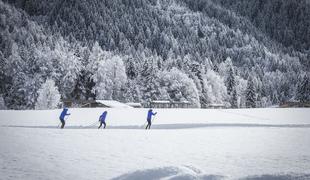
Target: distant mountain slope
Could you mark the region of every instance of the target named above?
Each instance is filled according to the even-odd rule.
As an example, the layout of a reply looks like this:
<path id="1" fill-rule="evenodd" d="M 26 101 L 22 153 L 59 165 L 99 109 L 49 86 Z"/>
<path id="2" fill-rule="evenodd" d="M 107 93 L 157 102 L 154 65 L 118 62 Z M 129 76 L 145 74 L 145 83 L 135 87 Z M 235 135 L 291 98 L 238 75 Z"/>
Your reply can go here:
<path id="1" fill-rule="evenodd" d="M 310 1 L 306 0 L 276 0 L 272 1 L 264 0 L 212 0 L 215 2 L 237 13 L 250 19 L 251 22 L 259 29 L 265 33 L 270 37 L 280 42 L 287 47 L 293 47 L 299 50 L 310 50 Z"/>

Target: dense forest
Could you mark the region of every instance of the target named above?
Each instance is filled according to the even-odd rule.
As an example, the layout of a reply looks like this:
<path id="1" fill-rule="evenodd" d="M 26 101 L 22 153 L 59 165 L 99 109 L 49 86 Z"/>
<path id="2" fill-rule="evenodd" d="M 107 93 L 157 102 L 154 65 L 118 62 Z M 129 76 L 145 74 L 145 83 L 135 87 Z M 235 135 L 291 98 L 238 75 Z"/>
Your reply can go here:
<path id="1" fill-rule="evenodd" d="M 271 38 L 279 42 L 286 47 L 292 47 L 298 50 L 304 51 L 309 51 L 310 43 L 310 28 L 310 0 L 301 0 L 297 1 L 291 0 L 275 0 L 271 1 L 261 0 L 212 0 L 216 3 L 218 3 L 229 9 L 233 10 L 239 14 L 248 18 L 253 24 L 256 27 L 267 35 Z"/>
<path id="2" fill-rule="evenodd" d="M 205 107 L 211 104 L 224 104 L 233 108 L 252 107 L 265 107 L 292 100 L 306 102 L 310 101 L 310 60 L 310 1 L 280 0 L 272 1 L 260 0 L 110 0 L 0 0 L 0 108 L 19 109 L 31 109 L 40 104 L 41 94 L 49 94 L 45 91 L 52 90 L 56 98 L 80 100 L 89 99 L 111 99 L 126 102 L 140 102 L 147 106 L 151 100 L 189 101 L 192 107 Z"/>

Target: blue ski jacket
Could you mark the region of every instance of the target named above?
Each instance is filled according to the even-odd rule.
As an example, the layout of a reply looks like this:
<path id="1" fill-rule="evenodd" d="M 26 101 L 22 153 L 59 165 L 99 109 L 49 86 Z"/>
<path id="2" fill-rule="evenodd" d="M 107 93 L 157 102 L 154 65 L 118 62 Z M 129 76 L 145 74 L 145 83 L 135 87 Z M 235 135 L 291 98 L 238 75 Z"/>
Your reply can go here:
<path id="1" fill-rule="evenodd" d="M 107 111 L 104 111 L 100 117 L 99 118 L 100 123 L 101 122 L 105 122 L 106 117 L 107 115 Z"/>
<path id="2" fill-rule="evenodd" d="M 153 111 L 151 108 L 148 112 L 147 117 L 147 121 L 151 121 L 152 115 L 156 115 L 158 113 L 153 113 Z"/>
<path id="3" fill-rule="evenodd" d="M 59 120 L 64 120 L 64 119 L 66 115 L 70 115 L 71 114 L 66 112 L 68 112 L 68 109 L 66 108 L 64 108 L 62 112 L 63 113 L 61 113 L 59 118 L 61 119 Z"/>

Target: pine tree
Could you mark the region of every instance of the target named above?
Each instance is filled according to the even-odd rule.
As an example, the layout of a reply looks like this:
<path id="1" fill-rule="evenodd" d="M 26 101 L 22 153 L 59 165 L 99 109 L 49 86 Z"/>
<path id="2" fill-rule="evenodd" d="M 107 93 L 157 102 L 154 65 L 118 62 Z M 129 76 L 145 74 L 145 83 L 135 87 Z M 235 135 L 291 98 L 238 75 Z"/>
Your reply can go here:
<path id="1" fill-rule="evenodd" d="M 126 73 L 128 78 L 132 80 L 136 78 L 138 74 L 137 70 L 136 65 L 133 58 L 129 58 L 127 61 L 126 68 Z"/>
<path id="2" fill-rule="evenodd" d="M 140 81 L 139 84 L 141 88 L 142 95 L 142 99 L 144 100 L 146 104 L 148 104 L 153 100 L 157 100 L 159 96 L 159 81 L 158 83 L 159 76 L 158 72 L 159 72 L 157 64 L 157 62 L 155 62 L 153 57 L 148 57 L 144 62 L 142 70 L 139 79 L 140 77 Z"/>
<path id="3" fill-rule="evenodd" d="M 236 85 L 234 72 L 232 67 L 230 67 L 228 76 L 226 82 L 227 89 L 227 93 L 230 97 L 232 95 L 233 91 L 234 90 Z"/>
<path id="4" fill-rule="evenodd" d="M 60 91 L 63 98 L 68 98 L 68 99 L 72 98 L 72 94 L 75 89 L 76 84 L 82 69 L 82 66 L 81 59 L 75 55 L 70 46 L 64 39 L 60 38 L 55 47 L 55 52 L 56 56 L 58 59 L 59 66 L 57 67 L 60 69 L 57 69 L 61 75 L 60 79 L 59 80 L 59 84 L 57 83 L 58 86 Z"/>
<path id="5" fill-rule="evenodd" d="M 232 93 L 231 102 L 231 107 L 234 108 L 238 108 L 238 97 L 237 93 L 236 88 L 234 88 Z"/>
<path id="6" fill-rule="evenodd" d="M 238 107 L 237 98 L 236 85 L 235 74 L 233 70 L 233 68 L 234 67 L 230 66 L 226 80 L 227 93 L 229 97 L 229 102 L 230 100 L 231 107 L 236 108 Z"/>
<path id="7" fill-rule="evenodd" d="M 198 33 L 198 37 L 200 38 L 204 38 L 205 36 L 201 29 L 201 27 L 199 26 L 197 31 Z"/>
<path id="8" fill-rule="evenodd" d="M 246 106 L 250 108 L 255 108 L 256 106 L 256 96 L 254 83 L 253 78 L 251 75 L 250 78 L 249 77 L 246 91 Z"/>
<path id="9" fill-rule="evenodd" d="M 302 80 L 300 84 L 298 85 L 297 90 L 297 100 L 299 100 L 299 101 L 304 103 L 306 102 L 310 102 L 310 81 L 308 75 L 305 75 Z"/>
<path id="10" fill-rule="evenodd" d="M 58 89 L 55 85 L 55 83 L 53 80 L 49 79 L 41 86 L 41 87 L 38 91 L 38 96 L 37 101 L 35 107 L 37 109 L 53 109 L 58 107 L 60 100 L 60 95 Z"/>
<path id="11" fill-rule="evenodd" d="M 6 108 L 4 100 L 2 96 L 0 94 L 0 110 L 5 110 Z"/>

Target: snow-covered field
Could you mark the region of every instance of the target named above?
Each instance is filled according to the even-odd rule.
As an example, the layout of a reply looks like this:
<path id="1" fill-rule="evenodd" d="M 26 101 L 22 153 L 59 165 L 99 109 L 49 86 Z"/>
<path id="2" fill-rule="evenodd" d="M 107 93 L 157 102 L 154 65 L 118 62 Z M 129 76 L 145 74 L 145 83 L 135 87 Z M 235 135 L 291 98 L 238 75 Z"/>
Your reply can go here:
<path id="1" fill-rule="evenodd" d="M 0 111 L 0 179 L 118 179 L 282 179 L 310 179 L 310 109 L 299 108 L 293 109 L 280 109 L 276 108 L 262 109 L 217 110 L 189 109 L 155 109 L 158 113 L 151 130 L 143 130 L 146 117 L 147 109 L 104 109 L 96 108 L 94 109 L 70 109 L 71 116 L 66 120 L 66 129 L 56 129 L 59 123 L 58 116 L 62 110 L 38 111 Z M 108 110 L 107 123 L 107 129 L 95 129 L 98 124 L 94 124 L 104 110 Z"/>

